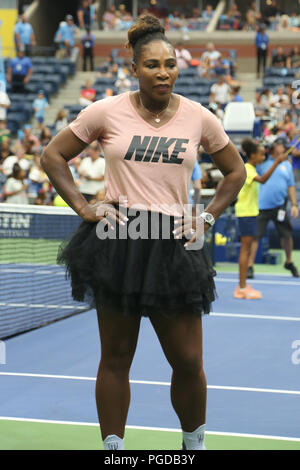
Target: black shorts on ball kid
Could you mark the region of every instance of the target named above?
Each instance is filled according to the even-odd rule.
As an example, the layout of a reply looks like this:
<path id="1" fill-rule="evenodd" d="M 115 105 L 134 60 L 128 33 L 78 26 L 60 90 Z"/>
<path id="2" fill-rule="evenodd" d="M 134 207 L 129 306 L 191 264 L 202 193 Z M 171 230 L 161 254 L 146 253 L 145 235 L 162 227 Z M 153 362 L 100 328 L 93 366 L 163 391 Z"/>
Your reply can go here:
<path id="1" fill-rule="evenodd" d="M 292 235 L 292 226 L 285 206 L 281 206 L 273 209 L 260 210 L 258 217 L 258 237 L 261 238 L 265 235 L 268 223 L 272 220 L 274 224 L 280 238 L 283 239 L 289 239 Z M 283 220 L 278 220 L 279 211 L 285 211 L 285 214 Z"/>

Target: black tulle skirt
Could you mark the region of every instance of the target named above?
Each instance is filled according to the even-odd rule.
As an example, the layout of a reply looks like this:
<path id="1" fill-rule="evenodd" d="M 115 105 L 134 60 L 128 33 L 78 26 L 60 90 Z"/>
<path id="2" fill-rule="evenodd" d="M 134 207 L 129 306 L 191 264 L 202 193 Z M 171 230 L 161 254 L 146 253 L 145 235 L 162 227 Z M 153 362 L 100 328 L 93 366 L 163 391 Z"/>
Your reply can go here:
<path id="1" fill-rule="evenodd" d="M 137 212 L 136 215 L 129 215 L 125 228 L 115 224 L 115 231 L 107 231 L 107 238 L 103 238 L 103 228 L 99 239 L 99 227 L 97 223 L 82 222 L 74 235 L 62 245 L 58 257 L 58 262 L 65 265 L 67 276 L 71 278 L 72 296 L 77 301 L 89 302 L 90 306 L 105 310 L 116 309 L 127 315 L 136 314 L 146 316 L 157 314 L 168 316 L 193 313 L 197 315 L 208 314 L 215 296 L 214 270 L 206 247 L 196 250 L 187 250 L 184 246 L 186 239 L 175 239 L 172 232 L 174 228 L 174 217 L 160 214 L 156 220 L 157 227 L 153 230 L 153 220 L 150 212 L 146 213 L 148 218 L 148 237 L 136 238 L 128 235 L 128 228 L 132 222 L 138 222 L 137 218 L 141 213 Z M 166 237 L 165 229 L 169 224 L 169 232 Z M 155 239 L 149 236 L 155 232 Z"/>

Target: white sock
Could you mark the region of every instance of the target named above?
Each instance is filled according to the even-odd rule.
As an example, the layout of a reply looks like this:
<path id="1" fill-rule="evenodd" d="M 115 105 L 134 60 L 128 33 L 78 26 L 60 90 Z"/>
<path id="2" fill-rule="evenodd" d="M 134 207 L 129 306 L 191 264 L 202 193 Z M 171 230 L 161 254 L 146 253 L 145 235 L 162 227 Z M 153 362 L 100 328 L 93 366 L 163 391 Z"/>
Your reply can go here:
<path id="1" fill-rule="evenodd" d="M 188 432 L 182 431 L 183 436 L 183 440 L 187 451 L 188 450 L 206 450 L 204 444 L 205 424 L 202 425 L 192 432 Z"/>
<path id="2" fill-rule="evenodd" d="M 104 450 L 124 450 L 124 440 L 115 435 L 110 435 L 106 437 L 103 442 L 104 446 Z"/>

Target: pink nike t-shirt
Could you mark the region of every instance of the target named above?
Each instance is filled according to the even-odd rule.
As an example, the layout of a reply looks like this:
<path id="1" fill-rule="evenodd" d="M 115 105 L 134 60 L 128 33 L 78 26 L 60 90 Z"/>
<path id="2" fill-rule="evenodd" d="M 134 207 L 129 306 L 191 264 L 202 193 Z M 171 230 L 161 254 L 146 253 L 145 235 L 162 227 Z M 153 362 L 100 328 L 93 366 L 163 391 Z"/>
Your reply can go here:
<path id="1" fill-rule="evenodd" d="M 106 162 L 105 175 L 105 201 L 112 203 L 118 203 L 123 199 L 127 199 L 126 207 L 144 208 L 148 210 L 155 210 L 170 215 L 182 215 L 184 206 L 189 204 L 189 188 L 192 173 L 200 144 L 210 154 L 222 149 L 228 144 L 229 139 L 218 119 L 208 110 L 200 104 L 181 96 L 178 110 L 172 118 L 165 124 L 158 128 L 153 127 L 138 114 L 130 100 L 130 91 L 119 95 L 100 100 L 86 107 L 69 126 L 72 131 L 79 139 L 88 144 L 95 140 L 99 141 L 102 147 Z"/>

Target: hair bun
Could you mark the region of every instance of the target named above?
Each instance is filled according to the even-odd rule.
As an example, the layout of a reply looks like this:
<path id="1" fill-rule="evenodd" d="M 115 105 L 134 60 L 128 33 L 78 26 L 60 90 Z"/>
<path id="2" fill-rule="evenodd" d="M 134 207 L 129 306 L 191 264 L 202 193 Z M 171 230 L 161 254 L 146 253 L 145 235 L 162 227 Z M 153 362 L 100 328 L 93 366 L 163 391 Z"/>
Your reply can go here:
<path id="1" fill-rule="evenodd" d="M 138 40 L 147 35 L 150 34 L 160 33 L 165 34 L 165 29 L 161 24 L 158 18 L 153 15 L 149 14 L 145 14 L 140 16 L 137 21 L 128 31 L 128 40 L 126 43 L 126 47 L 130 47 L 134 48 L 134 47 Z"/>

